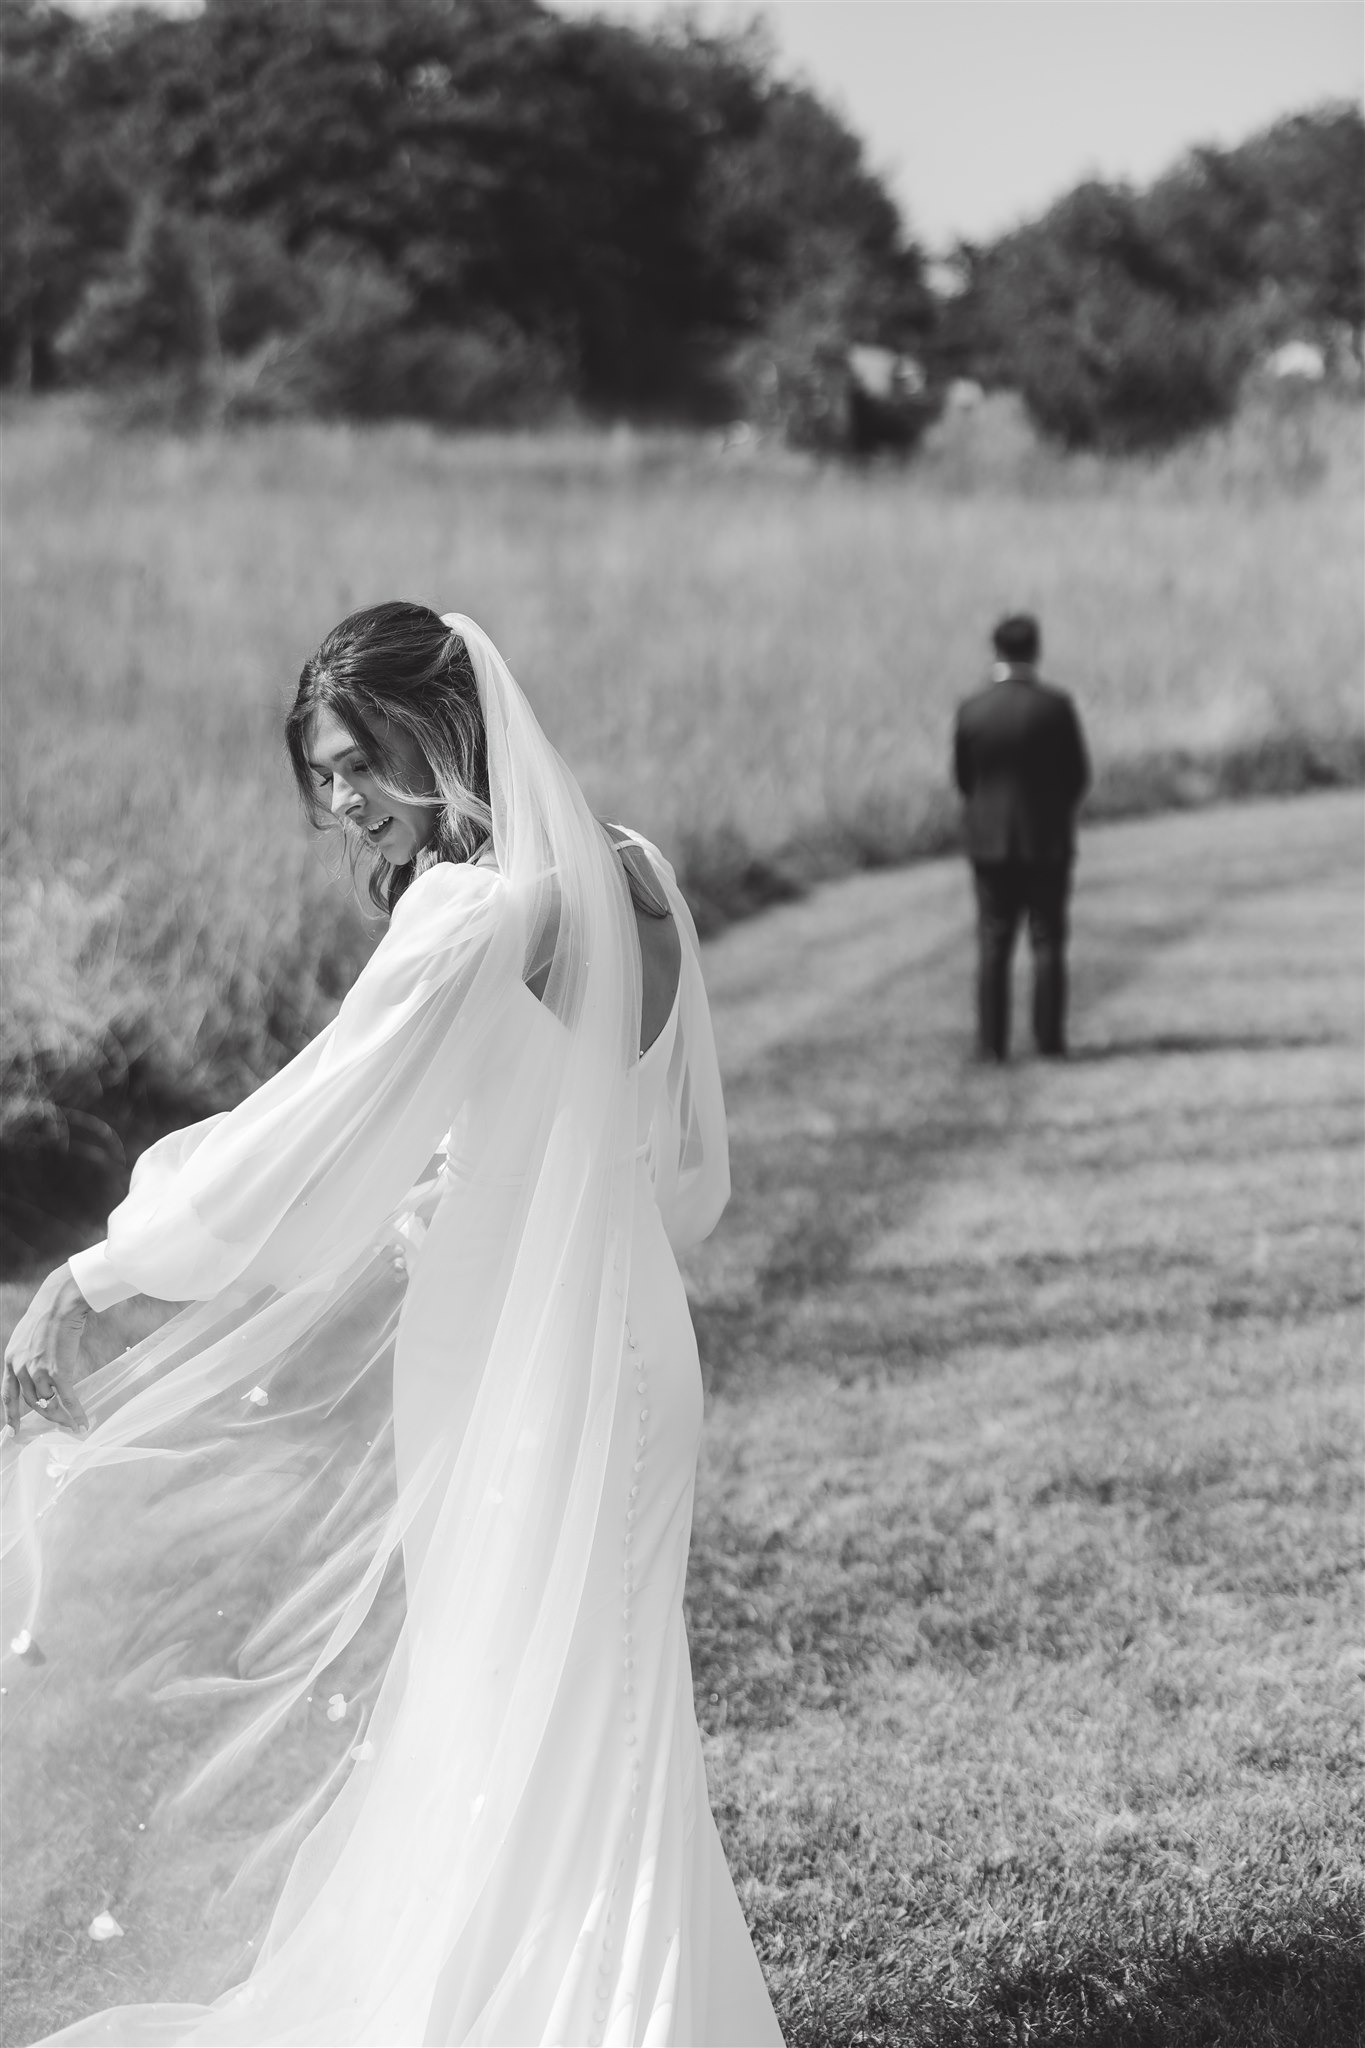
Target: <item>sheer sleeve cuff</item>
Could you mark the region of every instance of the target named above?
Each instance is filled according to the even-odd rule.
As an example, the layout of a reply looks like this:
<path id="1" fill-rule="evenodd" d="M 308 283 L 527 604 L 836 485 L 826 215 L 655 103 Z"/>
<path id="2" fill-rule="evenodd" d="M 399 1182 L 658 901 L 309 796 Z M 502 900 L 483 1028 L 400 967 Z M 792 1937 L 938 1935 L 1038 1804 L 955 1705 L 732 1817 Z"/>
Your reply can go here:
<path id="1" fill-rule="evenodd" d="M 73 1278 L 92 1311 L 98 1313 L 132 1297 L 138 1290 L 115 1273 L 110 1263 L 106 1243 L 101 1243 L 72 1256 L 68 1263 Z"/>

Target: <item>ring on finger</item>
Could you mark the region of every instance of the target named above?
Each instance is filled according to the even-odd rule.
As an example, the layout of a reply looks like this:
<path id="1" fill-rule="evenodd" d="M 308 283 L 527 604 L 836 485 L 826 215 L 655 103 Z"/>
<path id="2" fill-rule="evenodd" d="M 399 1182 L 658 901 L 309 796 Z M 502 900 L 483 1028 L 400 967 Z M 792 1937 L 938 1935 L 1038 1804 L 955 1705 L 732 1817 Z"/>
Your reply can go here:
<path id="1" fill-rule="evenodd" d="M 55 1392 L 43 1396 L 39 1396 L 35 1395 L 35 1402 L 38 1407 L 44 1410 L 51 1406 L 56 1397 Z"/>

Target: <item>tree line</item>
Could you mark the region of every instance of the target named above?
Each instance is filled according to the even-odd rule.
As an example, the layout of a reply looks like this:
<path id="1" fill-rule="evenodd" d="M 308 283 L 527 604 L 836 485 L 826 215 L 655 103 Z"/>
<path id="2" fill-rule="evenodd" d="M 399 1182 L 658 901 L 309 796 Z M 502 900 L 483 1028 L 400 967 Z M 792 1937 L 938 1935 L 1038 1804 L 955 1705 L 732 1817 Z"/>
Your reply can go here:
<path id="1" fill-rule="evenodd" d="M 1282 124 L 1235 152 L 1200 151 L 1145 194 L 1091 183 L 995 244 L 957 251 L 958 291 L 934 293 L 925 257 L 844 121 L 811 90 L 784 78 L 758 31 L 712 33 L 684 20 L 660 27 L 556 15 L 536 0 L 211 0 L 192 18 L 143 9 L 79 18 L 44 0 L 4 0 L 0 10 L 0 383 L 36 392 L 81 383 L 188 416 L 410 415 L 453 425 L 531 423 L 565 413 L 704 421 L 744 416 L 817 446 L 847 437 L 850 348 L 915 357 L 929 382 L 902 395 L 913 440 L 953 376 L 1019 388 L 1041 428 L 1072 445 L 1151 446 L 1225 414 L 1255 354 L 1293 332 L 1360 356 L 1365 137 L 1358 109 L 1328 108 Z"/>
<path id="2" fill-rule="evenodd" d="M 1167 443 L 1230 414 L 1248 369 L 1278 346 L 1295 339 L 1318 346 L 1326 365 L 1359 384 L 1365 319 L 1365 125 L 1359 107 L 1347 104 L 1291 116 L 1233 150 L 1197 149 L 1144 192 L 1094 181 L 1080 185 L 1035 221 L 985 247 L 959 250 L 963 289 L 945 310 L 939 338 L 944 355 L 987 383 L 1006 383 L 1020 390 L 1038 427 L 1068 446 L 1126 450 Z"/>

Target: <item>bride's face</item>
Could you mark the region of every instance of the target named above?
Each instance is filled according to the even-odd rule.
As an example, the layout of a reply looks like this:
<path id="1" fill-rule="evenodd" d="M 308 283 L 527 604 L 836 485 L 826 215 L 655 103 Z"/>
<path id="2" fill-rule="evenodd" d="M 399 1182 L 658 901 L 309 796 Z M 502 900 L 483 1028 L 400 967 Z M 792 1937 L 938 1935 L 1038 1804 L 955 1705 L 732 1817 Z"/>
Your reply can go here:
<path id="1" fill-rule="evenodd" d="M 333 815 L 351 823 L 366 844 L 395 866 L 406 866 L 435 837 L 440 812 L 435 807 L 406 802 L 382 789 L 366 752 L 333 714 L 325 708 L 319 711 L 312 727 L 308 757 L 319 799 L 330 806 Z M 387 741 L 387 749 L 411 787 L 435 791 L 435 782 L 427 762 L 415 740 L 396 730 Z"/>

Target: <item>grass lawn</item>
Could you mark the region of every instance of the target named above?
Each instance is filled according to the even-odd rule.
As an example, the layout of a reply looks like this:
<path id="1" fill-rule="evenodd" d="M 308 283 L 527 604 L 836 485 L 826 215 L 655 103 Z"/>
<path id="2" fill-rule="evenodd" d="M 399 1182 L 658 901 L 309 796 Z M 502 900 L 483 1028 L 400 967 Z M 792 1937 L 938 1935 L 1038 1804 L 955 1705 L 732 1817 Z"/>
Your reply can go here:
<path id="1" fill-rule="evenodd" d="M 732 1123 L 736 1197 L 724 1225 L 688 1269 L 710 1389 L 689 1588 L 694 1671 L 714 1803 L 790 2048 L 979 2048 L 1045 2044 L 1338 2048 L 1358 2038 L 1365 1985 L 1359 1687 L 1362 919 L 1360 798 L 1335 794 L 1107 827 L 1085 837 L 1077 890 L 1072 1061 L 983 1071 L 968 1061 L 971 954 L 967 875 L 956 862 L 853 878 L 729 932 L 707 952 Z M 10 1868 L 12 2040 L 32 2039 L 81 1978 L 98 1998 L 131 1981 L 135 1935 L 96 1954 L 82 1930 L 106 1899 L 91 1859 L 39 1877 Z M 176 1973 L 165 1928 L 148 1936 L 140 1968 Z"/>
<path id="2" fill-rule="evenodd" d="M 733 1123 L 737 1193 L 726 1223 L 691 1273 L 712 1391 L 690 1579 L 694 1669 L 716 1805 L 791 2048 L 887 2044 L 1331 2044 L 1357 2040 L 1365 2001 L 1360 1714 L 1361 814 L 1347 796 L 1096 830 L 1085 842 L 1077 892 L 1073 1061 L 984 1072 L 968 1064 L 970 891 L 956 863 L 847 882 L 717 941 L 709 960 Z"/>

